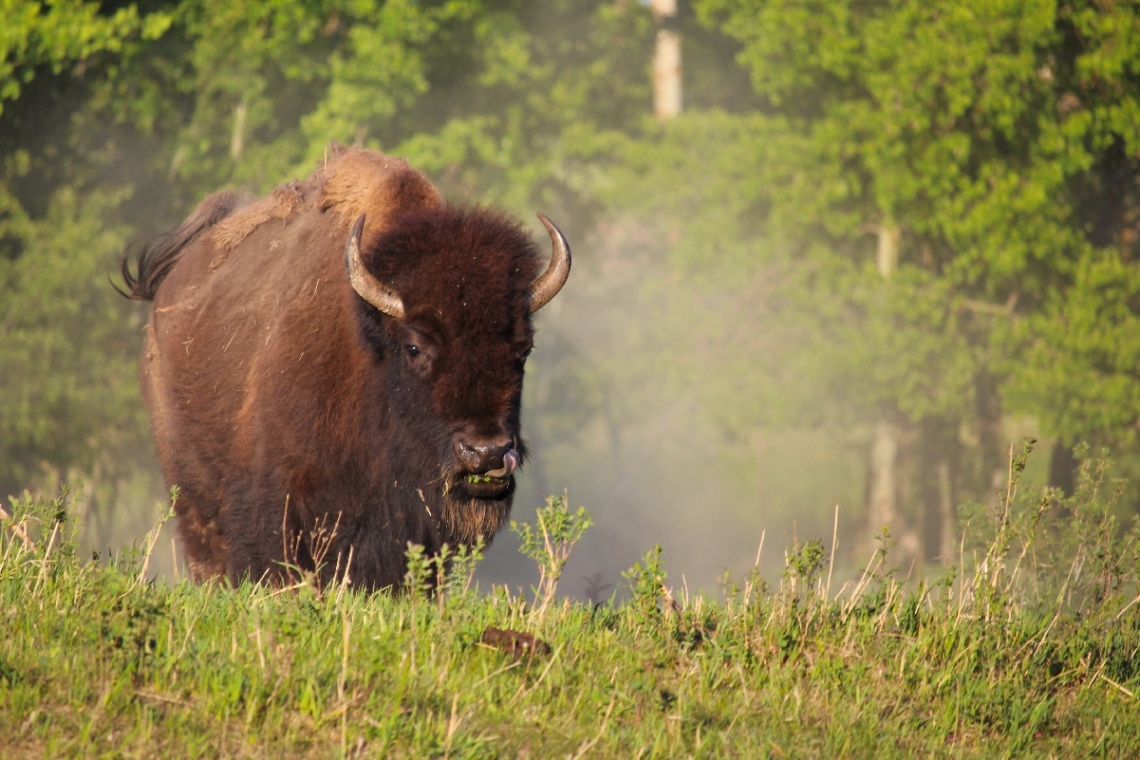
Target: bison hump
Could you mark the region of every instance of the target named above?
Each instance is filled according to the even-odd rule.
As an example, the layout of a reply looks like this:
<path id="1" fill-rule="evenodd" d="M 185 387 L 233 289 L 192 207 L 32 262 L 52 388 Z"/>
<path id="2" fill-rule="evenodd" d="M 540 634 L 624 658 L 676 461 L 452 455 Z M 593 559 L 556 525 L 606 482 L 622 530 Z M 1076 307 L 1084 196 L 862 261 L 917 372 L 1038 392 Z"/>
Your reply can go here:
<path id="1" fill-rule="evenodd" d="M 366 214 L 369 221 L 368 230 L 370 237 L 378 237 L 388 226 L 387 221 L 401 211 L 416 208 L 430 208 L 443 206 L 443 199 L 425 176 L 402 159 L 391 158 L 377 151 L 348 149 L 338 154 L 325 168 L 321 206 L 325 210 L 335 210 L 343 225 L 349 225 L 362 214 Z"/>

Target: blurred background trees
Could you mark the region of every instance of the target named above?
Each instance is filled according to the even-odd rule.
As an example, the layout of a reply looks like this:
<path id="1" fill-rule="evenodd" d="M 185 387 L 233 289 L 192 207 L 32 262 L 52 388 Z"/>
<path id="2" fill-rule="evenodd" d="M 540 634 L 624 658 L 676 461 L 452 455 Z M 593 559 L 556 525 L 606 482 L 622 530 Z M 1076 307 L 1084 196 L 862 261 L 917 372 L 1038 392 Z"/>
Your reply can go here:
<path id="1" fill-rule="evenodd" d="M 655 542 L 696 585 L 751 565 L 762 529 L 777 548 L 793 536 L 829 535 L 835 504 L 840 504 L 841 551 L 860 564 L 886 522 L 910 559 L 953 562 L 965 504 L 987 505 L 1004 474 L 1010 440 L 1030 433 L 1056 443 L 1054 481 L 1064 487 L 1078 442 L 1111 445 L 1128 470 L 1140 412 L 1140 278 L 1133 260 L 1140 246 L 1138 12 L 1124 3 L 682 0 L 671 18 L 633 0 L 447 1 L 318 0 L 105 2 L 0 0 L 6 22 L 0 37 L 0 495 L 68 480 L 86 483 L 90 541 L 99 547 L 147 524 L 157 480 L 134 373 L 145 309 L 120 299 L 108 284 L 125 244 L 176 225 L 203 195 L 226 185 L 255 194 L 313 170 L 331 139 L 406 156 L 455 199 L 502 204 L 530 220 L 537 209 L 557 220 L 575 247 L 575 273 L 566 292 L 542 313 L 540 341 L 527 379 L 526 428 L 537 454 L 518 493 L 517 517 L 564 487 L 598 519 L 573 563 L 613 578 Z M 661 27 L 682 38 L 682 113 L 655 119 L 652 72 Z"/>

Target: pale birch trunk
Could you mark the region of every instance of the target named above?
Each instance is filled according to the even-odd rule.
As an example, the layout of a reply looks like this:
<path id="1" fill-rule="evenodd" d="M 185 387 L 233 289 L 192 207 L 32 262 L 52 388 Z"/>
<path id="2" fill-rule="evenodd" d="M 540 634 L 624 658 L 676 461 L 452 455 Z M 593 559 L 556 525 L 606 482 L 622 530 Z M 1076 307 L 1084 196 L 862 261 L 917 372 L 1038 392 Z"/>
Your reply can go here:
<path id="1" fill-rule="evenodd" d="M 911 529 L 902 513 L 900 501 L 901 486 L 899 461 L 901 441 L 901 432 L 897 423 L 887 414 L 875 425 L 871 442 L 869 479 L 867 492 L 865 550 L 876 549 L 875 540 L 884 525 L 888 528 L 896 544 L 910 560 L 921 554 L 921 542 L 917 533 Z M 900 231 L 894 223 L 884 223 L 877 228 L 877 265 L 883 280 L 890 280 L 898 268 Z"/>
<path id="2" fill-rule="evenodd" d="M 681 41 L 679 33 L 668 24 L 676 17 L 676 0 L 652 0 L 651 7 L 658 24 L 653 70 L 654 113 L 659 120 L 665 120 L 680 114 L 682 105 L 681 66 Z"/>

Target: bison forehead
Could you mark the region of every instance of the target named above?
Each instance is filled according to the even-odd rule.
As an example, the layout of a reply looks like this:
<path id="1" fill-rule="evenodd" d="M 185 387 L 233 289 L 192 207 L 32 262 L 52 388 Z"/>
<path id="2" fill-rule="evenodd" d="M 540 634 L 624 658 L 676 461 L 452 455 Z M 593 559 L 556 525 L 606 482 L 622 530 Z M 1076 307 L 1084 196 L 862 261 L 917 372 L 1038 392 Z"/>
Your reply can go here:
<path id="1" fill-rule="evenodd" d="M 454 355 L 455 361 L 462 364 L 464 356 L 481 363 L 507 360 L 518 351 L 526 349 L 533 336 L 532 320 L 527 305 L 525 288 L 520 292 L 509 283 L 491 276 L 478 281 L 468 278 L 449 278 L 445 276 L 428 287 L 416 287 L 414 283 L 399 290 L 409 312 L 402 324 L 388 323 L 389 333 L 397 335 L 408 328 L 427 337 L 430 342 Z"/>
<path id="2" fill-rule="evenodd" d="M 539 275 L 540 265 L 537 248 L 518 223 L 487 209 L 444 206 L 417 210 L 394 221 L 364 254 L 365 264 L 373 274 L 398 292 L 409 312 L 421 309 L 444 321 L 462 321 L 477 317 L 510 322 L 527 311 L 526 301 L 531 283 Z"/>

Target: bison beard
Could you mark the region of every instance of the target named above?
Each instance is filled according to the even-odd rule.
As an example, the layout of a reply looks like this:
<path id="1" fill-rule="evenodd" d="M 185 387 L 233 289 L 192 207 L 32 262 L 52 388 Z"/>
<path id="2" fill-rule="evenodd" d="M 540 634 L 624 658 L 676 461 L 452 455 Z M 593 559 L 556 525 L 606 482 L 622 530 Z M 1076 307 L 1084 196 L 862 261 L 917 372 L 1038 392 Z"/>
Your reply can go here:
<path id="1" fill-rule="evenodd" d="M 532 314 L 559 292 L 570 270 L 570 251 L 557 227 L 540 215 L 554 246 L 548 267 L 519 224 L 487 209 L 448 206 L 420 173 L 377 152 L 334 148 L 325 164 L 304 181 L 281 186 L 265 199 L 250 201 L 228 192 L 208 197 L 182 226 L 142 247 L 135 276 L 122 264 L 130 298 L 154 301 L 139 372 L 165 480 L 182 491 L 176 505 L 178 528 L 193 578 L 284 582 L 296 569 L 370 588 L 398 587 L 403 581 L 407 543 L 421 543 L 429 552 L 490 539 L 510 514 L 515 472 L 526 456 L 519 425 L 523 367 L 533 342 Z"/>

